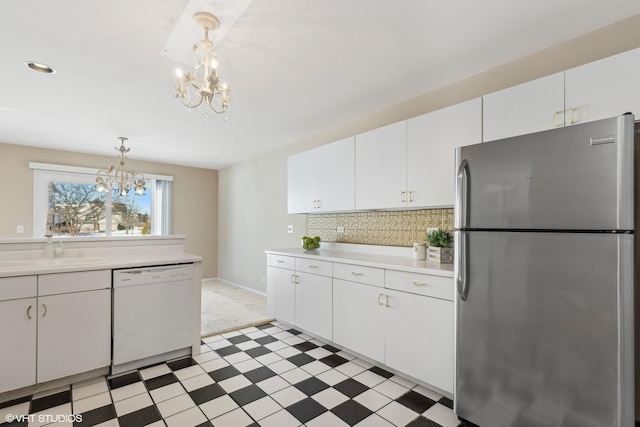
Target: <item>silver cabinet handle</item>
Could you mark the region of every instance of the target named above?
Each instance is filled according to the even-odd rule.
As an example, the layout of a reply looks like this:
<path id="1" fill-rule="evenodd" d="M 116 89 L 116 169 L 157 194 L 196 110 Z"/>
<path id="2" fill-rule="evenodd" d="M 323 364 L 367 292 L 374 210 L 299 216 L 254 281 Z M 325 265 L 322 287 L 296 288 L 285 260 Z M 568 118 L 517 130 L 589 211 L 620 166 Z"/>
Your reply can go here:
<path id="1" fill-rule="evenodd" d="M 425 286 L 428 284 L 424 282 L 411 281 L 413 282 L 411 283 L 415 286 Z"/>
<path id="2" fill-rule="evenodd" d="M 316 265 L 311 265 L 311 263 L 308 267 L 312 269 L 318 268 L 318 266 Z"/>
<path id="3" fill-rule="evenodd" d="M 408 202 L 413 202 L 414 198 L 413 200 L 413 191 L 409 191 L 409 198 Z"/>
<path id="4" fill-rule="evenodd" d="M 381 293 L 381 294 L 378 295 L 377 301 L 380 306 L 390 307 L 389 306 L 389 296 Z M 384 297 L 384 301 L 382 302 L 381 303 L 381 298 Z"/>
<path id="5" fill-rule="evenodd" d="M 280 260 L 278 258 L 277 263 L 283 263 L 286 261 Z"/>
<path id="6" fill-rule="evenodd" d="M 32 307 L 32 305 L 29 305 L 27 311 L 27 315 L 29 320 L 33 319 L 32 318 L 30 314 L 30 311 Z"/>
<path id="7" fill-rule="evenodd" d="M 43 311 L 44 309 L 43 316 L 42 315 L 43 319 L 46 315 L 47 313 L 47 308 L 46 304 L 43 303 L 42 305 L 43 307 Z"/>
<path id="8" fill-rule="evenodd" d="M 357 272 L 353 271 L 350 273 L 354 276 L 359 276 L 363 274 L 361 272 Z"/>
<path id="9" fill-rule="evenodd" d="M 569 109 L 571 113 L 571 118 L 569 124 L 572 125 L 576 123 L 575 110 L 574 108 L 569 108 Z"/>
<path id="10" fill-rule="evenodd" d="M 389 303 L 389 295 L 385 295 L 385 307 L 389 307 L 390 306 Z"/>
<path id="11" fill-rule="evenodd" d="M 380 301 L 381 297 L 384 297 L 384 294 L 379 294 L 377 299 L 378 303 L 380 306 L 384 305 L 384 303 Z"/>
<path id="12" fill-rule="evenodd" d="M 557 121 L 558 116 L 562 113 L 562 110 L 558 110 L 560 111 L 555 111 L 552 118 L 552 122 L 554 126 L 555 127 L 559 127 L 563 125 L 563 123 Z"/>
<path id="13" fill-rule="evenodd" d="M 290 277 L 290 282 L 295 284 L 296 283 L 295 278 L 296 276 L 292 274 Z"/>
<path id="14" fill-rule="evenodd" d="M 401 194 L 401 201 L 402 203 L 406 203 L 406 191 L 402 191 Z"/>

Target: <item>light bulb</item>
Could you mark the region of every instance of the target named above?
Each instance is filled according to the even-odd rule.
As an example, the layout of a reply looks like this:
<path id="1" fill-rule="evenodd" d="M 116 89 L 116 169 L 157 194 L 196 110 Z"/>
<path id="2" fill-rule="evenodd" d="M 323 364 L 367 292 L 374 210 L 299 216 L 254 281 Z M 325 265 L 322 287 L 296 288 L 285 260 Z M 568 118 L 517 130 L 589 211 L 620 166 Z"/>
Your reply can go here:
<path id="1" fill-rule="evenodd" d="M 178 66 L 176 69 L 176 75 L 178 79 L 181 79 L 183 77 L 183 73 L 181 69 Z"/>
<path id="2" fill-rule="evenodd" d="M 216 59 L 214 58 L 212 58 L 210 62 L 210 64 L 213 69 L 217 69 L 218 63 Z"/>

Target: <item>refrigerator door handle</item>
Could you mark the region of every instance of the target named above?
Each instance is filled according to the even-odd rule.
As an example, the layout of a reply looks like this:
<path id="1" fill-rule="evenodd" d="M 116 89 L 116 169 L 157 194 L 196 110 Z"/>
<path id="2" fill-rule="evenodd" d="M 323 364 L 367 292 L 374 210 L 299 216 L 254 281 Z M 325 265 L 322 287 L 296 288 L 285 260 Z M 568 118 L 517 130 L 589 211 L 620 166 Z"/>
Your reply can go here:
<path id="1" fill-rule="evenodd" d="M 468 225 L 469 211 L 468 213 L 469 208 L 468 204 L 469 198 L 469 169 L 467 160 L 465 158 L 460 162 L 456 177 L 455 211 L 454 226 L 457 229 L 462 229 Z"/>
<path id="2" fill-rule="evenodd" d="M 462 301 L 466 301 L 468 294 L 468 277 L 469 259 L 467 239 L 468 239 L 468 233 L 464 231 L 456 231 L 455 234 L 456 240 L 454 244 L 456 249 L 457 263 L 458 264 L 456 281 L 457 289 L 459 296 Z"/>

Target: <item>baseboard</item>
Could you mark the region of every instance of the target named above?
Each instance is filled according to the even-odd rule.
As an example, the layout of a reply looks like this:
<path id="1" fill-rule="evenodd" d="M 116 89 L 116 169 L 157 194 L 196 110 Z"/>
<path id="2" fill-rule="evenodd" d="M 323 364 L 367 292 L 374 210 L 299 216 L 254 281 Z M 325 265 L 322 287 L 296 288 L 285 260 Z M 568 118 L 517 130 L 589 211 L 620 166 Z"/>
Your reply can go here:
<path id="1" fill-rule="evenodd" d="M 242 289 L 253 293 L 262 296 L 266 298 L 267 296 L 266 292 L 262 292 L 252 288 L 242 285 L 217 277 L 213 278 L 207 278 L 202 280 L 217 280 L 225 283 Z"/>

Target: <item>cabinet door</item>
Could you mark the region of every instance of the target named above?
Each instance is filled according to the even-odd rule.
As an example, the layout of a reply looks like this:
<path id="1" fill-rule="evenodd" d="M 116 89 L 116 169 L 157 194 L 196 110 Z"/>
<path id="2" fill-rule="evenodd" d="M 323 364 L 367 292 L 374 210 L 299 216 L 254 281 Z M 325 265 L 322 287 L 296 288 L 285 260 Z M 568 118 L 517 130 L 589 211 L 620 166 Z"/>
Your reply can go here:
<path id="1" fill-rule="evenodd" d="M 267 305 L 268 313 L 277 319 L 291 324 L 295 324 L 295 286 L 293 282 L 294 271 L 270 266 L 267 266 Z"/>
<path id="2" fill-rule="evenodd" d="M 564 125 L 564 73 L 561 72 L 483 96 L 483 141 L 489 141 L 546 130 Z"/>
<path id="3" fill-rule="evenodd" d="M 297 272 L 297 282 L 295 287 L 296 313 L 296 319 L 295 324 L 301 328 L 328 340 L 332 340 L 332 281 L 331 277 L 322 276 L 301 272 Z"/>
<path id="4" fill-rule="evenodd" d="M 314 211 L 314 201 L 317 197 L 316 180 L 316 176 L 318 173 L 316 160 L 312 150 L 292 155 L 288 157 L 287 166 L 288 201 L 288 213 L 305 213 Z"/>
<path id="5" fill-rule="evenodd" d="M 386 364 L 390 367 L 405 373 L 447 392 L 453 393 L 454 363 L 454 309 L 453 302 L 434 298 L 389 290 L 384 290 L 389 296 L 389 306 L 385 310 L 385 336 Z"/>
<path id="6" fill-rule="evenodd" d="M 384 302 L 381 306 L 378 301 L 384 301 L 383 288 L 361 284 L 338 279 L 333 279 L 333 341 L 343 346 L 384 364 L 384 331 L 383 318 Z"/>
<path id="7" fill-rule="evenodd" d="M 316 182 L 317 194 L 316 199 L 316 212 L 355 210 L 355 155 L 354 136 L 316 148 L 314 152 L 317 171 Z"/>
<path id="8" fill-rule="evenodd" d="M 399 207 L 405 207 L 407 198 L 406 189 L 406 121 L 402 121 L 355 136 L 356 149 L 355 154 L 355 167 L 356 209 L 379 209 Z"/>
<path id="9" fill-rule="evenodd" d="M 38 334 L 37 381 L 43 382 L 111 365 L 111 289 L 38 297 Z"/>
<path id="10" fill-rule="evenodd" d="M 407 120 L 407 175 L 408 207 L 431 207 L 454 206 L 454 151 L 456 147 L 474 144 L 482 142 L 482 108 L 481 98 L 472 100 Z"/>
<path id="11" fill-rule="evenodd" d="M 0 302 L 0 349 L 0 359 L 2 363 L 0 370 L 0 393 L 11 390 L 35 384 L 36 380 L 36 338 L 37 304 L 36 298 L 25 298 Z"/>
<path id="12" fill-rule="evenodd" d="M 599 60 L 570 70 L 565 72 L 566 120 L 567 124 L 579 123 L 608 118 L 631 112 L 635 114 L 636 119 L 640 119 L 640 48 Z"/>

